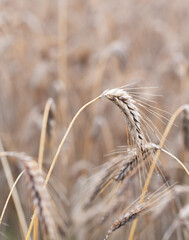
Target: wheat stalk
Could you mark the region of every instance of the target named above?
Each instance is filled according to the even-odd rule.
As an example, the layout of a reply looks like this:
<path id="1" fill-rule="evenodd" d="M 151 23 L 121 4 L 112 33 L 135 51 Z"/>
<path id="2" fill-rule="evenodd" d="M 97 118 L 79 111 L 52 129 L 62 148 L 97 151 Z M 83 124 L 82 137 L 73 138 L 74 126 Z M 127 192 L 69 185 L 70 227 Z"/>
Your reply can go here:
<path id="1" fill-rule="evenodd" d="M 24 169 L 18 176 L 15 181 L 10 191 L 6 201 L 3 208 L 0 218 L 0 226 L 2 223 L 2 221 L 7 207 L 10 199 L 14 190 L 15 190 L 16 185 L 19 180 L 24 172 Z"/>
<path id="2" fill-rule="evenodd" d="M 43 159 L 45 144 L 46 136 L 46 132 L 48 135 L 48 132 L 50 137 L 51 129 L 51 122 L 53 118 L 52 118 L 53 116 L 52 109 L 54 102 L 52 98 L 49 98 L 47 101 L 44 112 L 43 117 L 42 128 L 41 132 L 39 148 L 38 159 L 39 168 L 42 169 Z M 36 218 L 34 222 L 33 236 L 33 240 L 37 240 L 38 236 L 38 219 Z"/>

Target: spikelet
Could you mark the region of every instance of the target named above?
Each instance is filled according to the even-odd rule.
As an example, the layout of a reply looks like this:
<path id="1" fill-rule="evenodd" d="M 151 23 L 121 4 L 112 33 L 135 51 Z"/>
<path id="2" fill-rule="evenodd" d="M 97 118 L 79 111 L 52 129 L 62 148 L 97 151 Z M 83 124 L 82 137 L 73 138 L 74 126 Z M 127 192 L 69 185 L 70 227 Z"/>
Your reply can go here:
<path id="1" fill-rule="evenodd" d="M 122 181 L 127 177 L 133 172 L 133 170 L 137 169 L 137 167 L 143 163 L 151 154 L 156 152 L 159 148 L 159 146 L 155 144 L 151 143 L 147 143 L 149 144 L 146 144 L 144 149 L 142 153 L 141 154 L 137 154 L 137 149 L 134 150 L 136 151 L 131 152 L 126 156 L 126 160 L 123 160 L 121 168 L 118 171 L 114 177 L 114 180 L 118 182 Z"/>
<path id="2" fill-rule="evenodd" d="M 189 151 L 189 105 L 186 105 L 186 106 L 183 112 L 183 125 L 182 123 L 183 127 L 183 130 L 184 144 L 186 150 Z"/>
<path id="3" fill-rule="evenodd" d="M 25 171 L 26 179 L 28 187 L 28 188 L 30 192 L 34 207 L 36 208 L 37 214 L 40 220 L 41 225 L 44 238 L 50 240 L 55 240 L 59 239 L 59 237 L 56 224 L 53 217 L 53 211 L 52 213 L 53 206 L 51 200 L 51 198 L 47 189 L 44 185 L 45 180 L 44 179 L 43 174 L 39 167 L 38 166 L 37 162 L 34 160 L 29 156 L 25 156 L 25 155 L 21 153 L 21 154 L 13 152 L 6 152 L 6 156 L 13 157 L 18 159 L 21 166 Z"/>
<path id="4" fill-rule="evenodd" d="M 139 112 L 137 106 L 136 108 L 136 103 L 134 99 L 124 90 L 123 89 L 115 88 L 116 89 L 107 90 L 102 93 L 102 96 L 104 96 L 108 99 L 116 104 L 123 112 L 126 118 L 128 129 L 131 136 L 133 140 L 137 145 L 143 152 L 144 148 L 144 138 L 145 140 L 141 127 L 141 116 Z"/>
<path id="5" fill-rule="evenodd" d="M 115 182 L 120 182 L 136 173 L 139 168 L 147 160 L 150 155 L 155 153 L 159 147 L 159 146 L 153 143 L 149 143 L 145 145 L 143 153 L 139 153 L 137 148 L 135 147 L 126 149 L 126 153 L 120 155 L 116 158 L 112 160 L 114 160 L 110 165 L 106 165 L 99 174 L 98 176 L 98 180 L 95 184 L 94 182 L 94 187 L 85 206 L 85 207 L 89 207 L 91 203 L 102 190 L 113 180 L 117 181 Z"/>

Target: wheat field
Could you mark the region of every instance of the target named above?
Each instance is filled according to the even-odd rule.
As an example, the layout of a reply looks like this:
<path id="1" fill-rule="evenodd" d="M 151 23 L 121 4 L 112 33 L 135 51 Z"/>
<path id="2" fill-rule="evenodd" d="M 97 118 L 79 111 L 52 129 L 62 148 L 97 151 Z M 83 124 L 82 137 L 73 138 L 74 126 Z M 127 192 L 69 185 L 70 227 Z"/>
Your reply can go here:
<path id="1" fill-rule="evenodd" d="M 189 151 L 189 5 L 187 0 L 129 0 L 105 1 L 63 0 L 45 1 L 39 0 L 27 1 L 0 0 L 0 157 L 1 161 L 0 172 L 1 193 L 0 202 L 0 239 L 17 240 L 128 240 L 189 240 L 189 165 L 188 161 Z"/>

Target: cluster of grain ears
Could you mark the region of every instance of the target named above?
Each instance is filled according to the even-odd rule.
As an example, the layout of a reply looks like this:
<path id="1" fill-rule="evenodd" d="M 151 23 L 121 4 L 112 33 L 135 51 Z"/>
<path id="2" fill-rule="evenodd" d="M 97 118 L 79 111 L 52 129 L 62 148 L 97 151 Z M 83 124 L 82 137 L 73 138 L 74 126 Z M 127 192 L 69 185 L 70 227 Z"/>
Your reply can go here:
<path id="1" fill-rule="evenodd" d="M 59 236 L 56 222 L 54 218 L 52 200 L 50 196 L 46 186 L 44 185 L 45 181 L 43 174 L 38 165 L 38 163 L 29 156 L 26 156 L 26 155 L 13 152 L 7 152 L 6 155 L 7 156 L 16 158 L 21 166 L 25 171 L 25 175 L 28 188 L 28 190 L 30 193 L 34 208 L 36 209 L 37 213 L 37 215 L 41 223 L 42 230 L 44 238 L 51 240 L 55 240 L 59 239 Z"/>

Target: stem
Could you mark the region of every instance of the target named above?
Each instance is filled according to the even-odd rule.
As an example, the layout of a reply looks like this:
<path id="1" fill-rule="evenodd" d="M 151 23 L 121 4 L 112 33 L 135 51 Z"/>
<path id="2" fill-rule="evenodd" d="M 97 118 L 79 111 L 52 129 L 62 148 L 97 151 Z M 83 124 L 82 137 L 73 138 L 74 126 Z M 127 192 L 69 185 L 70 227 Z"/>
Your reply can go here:
<path id="1" fill-rule="evenodd" d="M 15 187 L 15 191 L 13 191 L 12 196 L 13 200 L 16 210 L 18 217 L 19 222 L 20 224 L 22 233 L 24 237 L 27 235 L 27 229 L 28 229 L 24 213 L 19 197 L 19 195 L 16 188 Z M 10 166 L 6 156 L 7 155 L 1 155 L 2 160 L 1 163 L 2 161 L 3 170 L 4 170 L 8 185 L 10 190 L 14 184 L 14 180 L 12 174 Z M 0 151 L 4 152 L 2 141 L 1 143 L 1 138 L 0 140 Z"/>
<path id="2" fill-rule="evenodd" d="M 54 167 L 59 155 L 61 150 L 68 135 L 75 121 L 81 112 L 88 106 L 101 98 L 102 97 L 101 95 L 87 103 L 82 107 L 79 110 L 74 117 L 70 123 L 70 125 L 69 125 L 67 130 L 58 148 L 54 158 L 51 165 L 45 181 L 45 184 L 46 186 L 49 180 Z"/>
<path id="3" fill-rule="evenodd" d="M 38 238 L 38 231 L 39 221 L 37 215 L 34 220 L 33 234 L 33 240 L 37 240 Z"/>
<path id="4" fill-rule="evenodd" d="M 39 168 L 42 169 L 43 160 L 45 144 L 46 137 L 46 133 L 47 125 L 50 109 L 53 103 L 53 99 L 51 98 L 49 98 L 46 104 L 43 116 L 42 128 L 41 132 L 39 148 L 38 159 Z M 36 216 L 34 223 L 33 236 L 33 240 L 37 240 L 38 236 L 38 222 L 39 222 L 37 217 Z"/>
<path id="5" fill-rule="evenodd" d="M 27 240 L 31 237 L 30 236 L 33 226 L 34 223 L 37 215 L 36 214 L 36 210 L 35 210 L 31 221 L 30 224 L 27 234 L 25 240 Z"/>
<path id="6" fill-rule="evenodd" d="M 103 96 L 101 95 L 99 96 L 87 103 L 82 107 L 80 108 L 70 123 L 64 136 L 58 148 L 56 153 L 49 170 L 47 175 L 46 178 L 45 183 L 44 185 L 46 186 L 50 178 L 52 172 L 61 150 L 68 135 L 75 121 L 81 112 L 88 106 L 98 100 Z M 34 212 L 31 223 L 30 224 L 28 232 L 25 240 L 28 240 L 31 233 L 32 229 L 36 216 L 36 211 L 34 211 Z"/>
<path id="7" fill-rule="evenodd" d="M 17 183 L 21 177 L 24 172 L 24 169 L 19 175 L 15 181 L 11 189 L 6 201 L 1 214 L 0 219 L 0 225 L 1 225 L 3 217 L 4 217 L 5 211 L 8 205 L 10 198 L 15 187 Z"/>
<path id="8" fill-rule="evenodd" d="M 181 165 L 188 175 L 189 177 L 189 172 L 185 166 L 177 157 L 165 150 L 166 149 L 161 148 L 161 152 L 162 151 L 169 155 L 173 158 Z"/>
<path id="9" fill-rule="evenodd" d="M 49 115 L 50 109 L 53 103 L 53 99 L 51 98 L 49 98 L 46 104 L 43 117 L 42 129 L 41 132 L 40 141 L 38 157 L 39 168 L 42 169 L 43 160 L 44 150 L 46 135 L 47 124 Z"/>

